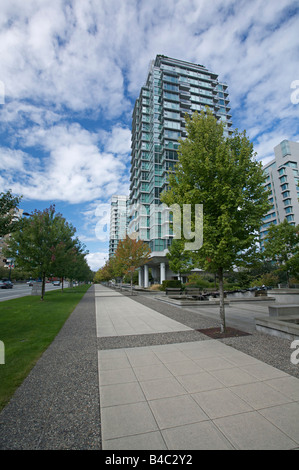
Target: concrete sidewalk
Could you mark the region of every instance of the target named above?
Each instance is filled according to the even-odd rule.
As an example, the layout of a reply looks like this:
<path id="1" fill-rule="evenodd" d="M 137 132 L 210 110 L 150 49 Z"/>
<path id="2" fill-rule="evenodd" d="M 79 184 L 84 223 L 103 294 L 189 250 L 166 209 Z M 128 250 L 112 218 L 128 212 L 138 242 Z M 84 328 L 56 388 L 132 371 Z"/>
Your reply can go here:
<path id="1" fill-rule="evenodd" d="M 224 449 L 299 449 L 299 379 L 264 363 L 225 344 L 205 336 L 206 340 L 151 346 L 102 350 L 98 352 L 102 439 L 102 448 L 109 450 L 152 450 L 167 449 L 171 450 Z M 131 325 L 126 324 L 125 331 L 127 335 L 136 335 L 135 323 L 143 316 L 143 306 L 133 300 L 100 286 L 96 286 L 97 333 L 104 336 L 109 330 L 101 329 L 102 320 L 119 321 L 129 313 L 134 320 Z M 168 331 L 168 319 L 155 311 L 156 324 Z M 148 326 L 147 333 L 155 334 L 157 330 L 154 323 Z M 185 325 L 175 322 L 175 331 L 185 331 Z"/>
<path id="2" fill-rule="evenodd" d="M 156 302 L 136 299 L 97 285 L 86 293 L 53 342 L 37 363 L 0 415 L 0 449 L 31 450 L 54 450 L 58 449 L 87 450 L 128 450 L 265 449 L 299 449 L 299 379 L 254 357 L 196 331 L 196 328 L 213 324 L 195 314 Z M 272 337 L 271 343 L 280 342 L 276 352 L 281 351 L 281 341 Z"/>
<path id="3" fill-rule="evenodd" d="M 97 327 L 97 337 L 136 335 L 191 330 L 192 329 L 178 322 L 164 316 L 145 306 L 136 304 L 136 302 L 129 297 L 127 297 L 118 292 L 100 285 L 95 285 L 95 296 Z"/>
<path id="4" fill-rule="evenodd" d="M 95 316 L 94 288 L 91 287 L 74 310 L 50 346 L 44 353 L 7 405 L 0 414 L 0 450 L 101 450 L 101 436 L 98 377 L 97 346 Z"/>

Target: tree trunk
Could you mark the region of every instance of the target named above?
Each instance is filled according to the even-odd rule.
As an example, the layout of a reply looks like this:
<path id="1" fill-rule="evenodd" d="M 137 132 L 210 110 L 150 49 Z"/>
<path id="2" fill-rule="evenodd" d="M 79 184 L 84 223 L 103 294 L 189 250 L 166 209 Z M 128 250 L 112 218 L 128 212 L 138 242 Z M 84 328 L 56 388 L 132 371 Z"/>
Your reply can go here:
<path id="1" fill-rule="evenodd" d="M 220 313 L 221 329 L 221 333 L 225 332 L 226 328 L 225 315 L 224 293 L 223 282 L 223 268 L 219 268 L 218 272 L 219 284 L 220 304 Z"/>
<path id="2" fill-rule="evenodd" d="M 287 289 L 288 288 L 290 287 L 290 283 L 289 274 L 288 270 L 286 270 L 287 285 Z"/>
<path id="3" fill-rule="evenodd" d="M 42 274 L 42 287 L 41 298 L 42 302 L 44 300 L 45 288 L 45 278 L 46 276 L 44 272 Z"/>
<path id="4" fill-rule="evenodd" d="M 131 295 L 133 295 L 133 272 L 131 272 Z"/>

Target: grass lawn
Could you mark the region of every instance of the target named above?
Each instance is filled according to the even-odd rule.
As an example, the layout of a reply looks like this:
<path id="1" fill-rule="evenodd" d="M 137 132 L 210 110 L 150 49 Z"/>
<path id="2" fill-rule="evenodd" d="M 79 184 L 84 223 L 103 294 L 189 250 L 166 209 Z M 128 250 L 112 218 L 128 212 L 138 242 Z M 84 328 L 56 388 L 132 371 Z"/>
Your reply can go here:
<path id="1" fill-rule="evenodd" d="M 5 349 L 5 364 L 0 364 L 0 410 L 7 404 L 15 391 L 21 384 L 39 358 L 51 343 L 54 339 L 67 319 L 90 286 L 88 284 L 76 287 L 62 290 L 57 290 L 45 293 L 44 301 L 40 301 L 40 296 L 27 296 L 20 298 L 0 302 L 0 340 L 4 343 Z"/>

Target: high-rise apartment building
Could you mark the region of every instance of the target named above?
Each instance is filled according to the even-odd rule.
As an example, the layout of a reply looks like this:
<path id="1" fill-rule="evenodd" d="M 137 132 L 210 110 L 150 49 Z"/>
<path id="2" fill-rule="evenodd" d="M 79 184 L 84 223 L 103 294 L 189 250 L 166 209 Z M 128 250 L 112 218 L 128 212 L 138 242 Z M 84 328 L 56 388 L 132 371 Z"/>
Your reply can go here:
<path id="1" fill-rule="evenodd" d="M 208 106 L 213 112 L 216 118 L 224 123 L 227 136 L 232 125 L 227 85 L 219 82 L 216 74 L 208 70 L 204 66 L 170 58 L 162 55 L 158 55 L 151 63 L 145 85 L 141 89 L 133 111 L 131 149 L 130 204 L 135 208 L 133 224 L 133 230 L 137 231 L 139 238 L 149 243 L 152 254 L 151 262 L 144 267 L 144 273 L 140 272 L 140 282 L 146 286 L 148 277 L 148 267 L 152 267 L 152 274 L 155 281 L 160 283 L 166 278 L 170 278 L 174 275 L 168 270 L 166 254 L 171 243 L 172 237 L 168 215 L 162 211 L 157 210 L 160 204 L 160 193 L 167 188 L 168 182 L 167 173 L 173 169 L 177 161 L 178 139 L 186 137 L 185 120 L 186 113 L 190 115 L 194 112 L 204 110 Z M 141 203 L 143 212 L 139 209 Z"/>
<path id="2" fill-rule="evenodd" d="M 271 205 L 270 209 L 264 218 L 260 231 L 261 246 L 263 247 L 264 241 L 267 236 L 269 226 L 272 224 L 280 224 L 285 218 L 290 224 L 295 225 L 299 224 L 299 204 L 298 200 L 299 196 L 299 143 L 285 140 L 274 148 L 275 158 L 266 165 L 263 168 L 267 176 L 265 187 L 271 191 L 269 198 Z"/>
<path id="3" fill-rule="evenodd" d="M 126 238 L 128 222 L 129 212 L 129 200 L 128 196 L 120 195 L 116 195 L 111 197 L 110 223 L 109 251 L 109 259 L 114 255 L 117 248 L 118 242 Z"/>

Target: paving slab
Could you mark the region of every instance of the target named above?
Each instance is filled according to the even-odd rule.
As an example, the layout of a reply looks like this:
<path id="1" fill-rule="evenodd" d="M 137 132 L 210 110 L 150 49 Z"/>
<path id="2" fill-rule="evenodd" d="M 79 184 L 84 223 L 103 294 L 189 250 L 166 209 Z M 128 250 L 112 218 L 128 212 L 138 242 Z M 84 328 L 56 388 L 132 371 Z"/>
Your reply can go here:
<path id="1" fill-rule="evenodd" d="M 247 343 L 246 354 L 220 340 L 213 340 L 193 330 L 198 327 L 192 313 L 177 309 L 172 313 L 166 303 L 158 312 L 153 308 L 154 300 L 143 310 L 143 304 L 113 290 L 96 286 L 87 293 L 10 402 L 0 415 L 0 449 L 79 449 L 136 450 L 261 449 L 299 449 L 299 379 L 294 369 L 288 369 L 289 343 L 272 337 L 263 342 L 266 358 L 271 366 L 256 358 L 255 344 L 260 344 L 261 338 L 248 349 L 248 338 L 237 339 Z M 295 376 L 289 375 L 285 370 L 292 370 Z"/>
<path id="2" fill-rule="evenodd" d="M 276 406 L 264 409 L 259 411 L 266 419 L 272 423 L 286 434 L 292 439 L 297 442 L 299 437 L 298 433 L 299 411 L 298 404 L 293 402 L 284 405 Z"/>
<path id="3" fill-rule="evenodd" d="M 170 428 L 162 431 L 162 435 L 164 439 L 168 449 L 183 450 L 233 450 L 234 448 L 226 438 L 211 421 L 202 421 L 196 423 Z"/>
<path id="4" fill-rule="evenodd" d="M 231 443 L 235 449 L 242 450 L 290 450 L 296 448 L 297 446 L 296 442 L 289 437 L 259 413 L 254 411 L 255 412 L 242 413 L 214 420 L 214 423 L 218 428 L 226 437 Z"/>
<path id="5" fill-rule="evenodd" d="M 97 327 L 97 337 L 121 336 L 157 333 L 163 333 L 181 331 L 189 331 L 193 329 L 181 323 L 171 319 L 145 306 L 141 305 L 130 298 L 112 290 L 99 285 L 95 285 L 95 292 L 96 317 Z"/>
<path id="6" fill-rule="evenodd" d="M 299 380 L 219 341 L 209 339 L 204 341 L 98 351 L 102 428 L 102 445 L 104 450 L 141 449 L 195 450 L 200 449 L 247 449 L 251 450 L 284 449 L 299 449 L 299 427 L 298 423 L 299 409 Z"/>

